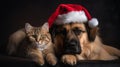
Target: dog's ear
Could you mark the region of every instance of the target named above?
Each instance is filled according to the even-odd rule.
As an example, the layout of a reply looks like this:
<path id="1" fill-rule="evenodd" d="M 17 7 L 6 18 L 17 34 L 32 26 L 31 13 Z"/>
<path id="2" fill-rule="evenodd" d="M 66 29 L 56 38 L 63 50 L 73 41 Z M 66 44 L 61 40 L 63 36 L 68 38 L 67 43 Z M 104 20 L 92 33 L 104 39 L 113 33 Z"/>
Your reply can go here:
<path id="1" fill-rule="evenodd" d="M 98 33 L 98 27 L 90 28 L 87 24 L 86 27 L 88 35 L 89 41 L 92 42 L 95 40 L 96 36 Z"/>
<path id="2" fill-rule="evenodd" d="M 49 31 L 51 35 L 52 41 L 54 44 L 54 39 L 56 35 L 56 31 L 57 27 L 54 23 L 49 30 Z"/>
<path id="3" fill-rule="evenodd" d="M 98 30 L 98 27 L 94 27 L 96 28 L 91 28 L 89 34 L 89 39 L 91 42 L 95 40 Z"/>

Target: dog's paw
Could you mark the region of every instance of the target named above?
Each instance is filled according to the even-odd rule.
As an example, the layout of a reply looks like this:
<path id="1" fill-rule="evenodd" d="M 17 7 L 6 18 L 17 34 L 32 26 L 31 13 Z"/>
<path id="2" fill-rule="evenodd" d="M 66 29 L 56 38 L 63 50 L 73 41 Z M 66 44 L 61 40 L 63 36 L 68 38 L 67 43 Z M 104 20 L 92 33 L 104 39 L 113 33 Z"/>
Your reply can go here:
<path id="1" fill-rule="evenodd" d="M 49 64 L 53 65 L 53 66 L 57 64 L 57 60 L 55 56 L 56 55 L 49 53 L 51 54 L 47 54 L 46 59 Z"/>
<path id="2" fill-rule="evenodd" d="M 66 64 L 75 65 L 77 62 L 77 60 L 75 56 L 73 55 L 63 55 L 62 58 L 62 62 Z"/>

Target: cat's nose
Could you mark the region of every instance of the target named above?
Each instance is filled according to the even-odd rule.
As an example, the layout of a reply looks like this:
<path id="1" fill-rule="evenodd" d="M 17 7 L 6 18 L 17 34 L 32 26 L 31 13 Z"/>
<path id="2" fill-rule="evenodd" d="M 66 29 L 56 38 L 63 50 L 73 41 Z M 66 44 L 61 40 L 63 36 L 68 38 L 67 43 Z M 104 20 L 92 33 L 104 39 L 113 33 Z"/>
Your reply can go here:
<path id="1" fill-rule="evenodd" d="M 36 42 L 37 46 L 39 43 L 40 42 Z"/>
<path id="2" fill-rule="evenodd" d="M 36 41 L 39 42 L 39 39 L 36 38 Z"/>

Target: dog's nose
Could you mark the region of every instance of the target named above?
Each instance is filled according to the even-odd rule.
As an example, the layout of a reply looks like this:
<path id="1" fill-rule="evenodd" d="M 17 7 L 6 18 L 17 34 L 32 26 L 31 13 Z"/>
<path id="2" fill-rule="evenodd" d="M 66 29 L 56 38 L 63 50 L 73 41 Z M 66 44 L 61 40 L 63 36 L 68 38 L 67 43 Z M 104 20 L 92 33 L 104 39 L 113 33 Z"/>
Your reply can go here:
<path id="1" fill-rule="evenodd" d="M 69 42 L 69 46 L 76 46 L 77 45 L 77 41 L 75 40 L 70 40 Z"/>
<path id="2" fill-rule="evenodd" d="M 79 41 L 73 39 L 71 40 L 67 40 L 67 42 L 65 44 L 65 53 L 72 54 L 80 54 L 81 53 L 81 49 Z"/>

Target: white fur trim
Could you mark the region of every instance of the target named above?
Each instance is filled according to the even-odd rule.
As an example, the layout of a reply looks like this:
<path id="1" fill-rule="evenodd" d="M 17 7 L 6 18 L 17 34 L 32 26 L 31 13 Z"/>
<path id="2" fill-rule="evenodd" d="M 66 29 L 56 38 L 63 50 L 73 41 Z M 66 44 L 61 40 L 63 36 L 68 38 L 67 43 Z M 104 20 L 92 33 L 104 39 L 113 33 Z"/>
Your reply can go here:
<path id="1" fill-rule="evenodd" d="M 74 22 L 84 23 L 85 22 L 88 20 L 86 16 L 84 11 L 74 11 L 70 12 L 66 14 L 58 15 L 57 19 L 55 21 L 56 24 L 62 24 Z"/>
<path id="2" fill-rule="evenodd" d="M 92 18 L 91 21 L 90 19 L 88 23 L 89 27 L 93 28 L 97 26 L 99 25 L 97 24 L 99 24 L 97 19 L 96 18 Z"/>

